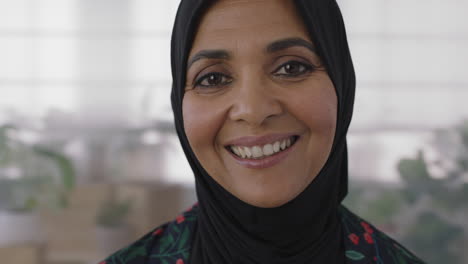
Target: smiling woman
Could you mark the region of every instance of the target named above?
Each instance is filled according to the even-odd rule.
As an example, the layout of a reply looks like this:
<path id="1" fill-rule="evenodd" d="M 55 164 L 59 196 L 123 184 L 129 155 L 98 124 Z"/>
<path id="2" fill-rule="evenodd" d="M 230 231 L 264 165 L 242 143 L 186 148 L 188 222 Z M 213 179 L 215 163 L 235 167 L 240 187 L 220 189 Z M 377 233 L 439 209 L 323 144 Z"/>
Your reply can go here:
<path id="1" fill-rule="evenodd" d="M 199 1 L 183 0 L 180 5 L 173 32 L 171 57 L 173 78 L 172 103 L 177 131 L 183 148 L 195 175 L 198 203 L 171 222 L 157 228 L 133 244 L 109 257 L 107 263 L 193 263 L 197 264 L 246 263 L 304 264 L 309 263 L 424 263 L 403 247 L 340 205 L 347 192 L 347 166 L 346 135 L 351 119 L 354 99 L 355 77 L 340 11 L 334 0 L 303 1 L 267 0 L 246 1 L 242 0 Z"/>
<path id="2" fill-rule="evenodd" d="M 216 2 L 202 19 L 189 56 L 183 108 L 184 126 L 192 149 L 203 167 L 218 183 L 244 202 L 261 207 L 272 207 L 279 206 L 291 200 L 304 190 L 318 173 L 328 158 L 335 133 L 337 101 L 333 85 L 309 37 L 306 29 L 296 14 L 292 2 L 284 1 L 274 4 L 263 1 L 248 1 L 235 3 L 224 1 Z M 282 13 L 278 16 L 270 16 L 260 19 L 255 14 L 259 8 L 270 14 Z"/>

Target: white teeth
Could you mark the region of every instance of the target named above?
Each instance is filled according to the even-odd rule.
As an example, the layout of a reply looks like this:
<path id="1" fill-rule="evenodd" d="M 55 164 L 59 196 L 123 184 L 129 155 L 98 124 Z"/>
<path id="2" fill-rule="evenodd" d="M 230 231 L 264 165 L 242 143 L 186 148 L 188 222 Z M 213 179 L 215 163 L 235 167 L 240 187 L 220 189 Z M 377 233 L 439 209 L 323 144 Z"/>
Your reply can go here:
<path id="1" fill-rule="evenodd" d="M 242 156 L 239 151 L 239 148 L 237 147 L 231 147 L 232 151 L 238 156 Z"/>
<path id="2" fill-rule="evenodd" d="M 252 157 L 252 152 L 248 147 L 244 147 L 244 150 L 246 154 L 247 159 L 248 158 Z"/>
<path id="3" fill-rule="evenodd" d="M 282 150 L 284 150 L 286 147 L 286 142 L 284 139 L 281 143 L 280 148 Z"/>
<path id="4" fill-rule="evenodd" d="M 281 151 L 286 149 L 290 147 L 292 143 L 292 139 L 288 138 L 281 141 L 277 141 L 273 143 L 267 144 L 263 146 L 244 147 L 240 146 L 230 146 L 233 153 L 242 158 L 252 158 L 256 159 L 261 158 L 265 156 L 270 156 Z"/>
<path id="5" fill-rule="evenodd" d="M 275 153 L 278 152 L 279 152 L 280 148 L 280 143 L 281 142 L 277 141 L 273 144 L 273 149 Z"/>
<path id="6" fill-rule="evenodd" d="M 254 158 L 258 158 L 262 156 L 263 156 L 262 149 L 260 147 L 256 146 L 255 145 L 252 149 L 252 153 Z"/>
<path id="7" fill-rule="evenodd" d="M 266 144 L 263 148 L 263 154 L 267 156 L 272 155 L 274 153 L 273 146 L 270 144 Z"/>
<path id="8" fill-rule="evenodd" d="M 245 158 L 246 156 L 245 152 L 242 147 L 237 147 L 237 148 L 239 152 L 241 157 Z"/>

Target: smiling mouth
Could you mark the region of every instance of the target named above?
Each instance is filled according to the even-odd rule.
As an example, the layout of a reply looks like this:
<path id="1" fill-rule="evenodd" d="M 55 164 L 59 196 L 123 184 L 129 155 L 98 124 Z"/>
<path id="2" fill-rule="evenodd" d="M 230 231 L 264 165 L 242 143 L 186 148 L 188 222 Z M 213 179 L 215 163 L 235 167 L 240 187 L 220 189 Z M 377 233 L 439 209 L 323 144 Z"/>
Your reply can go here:
<path id="1" fill-rule="evenodd" d="M 262 159 L 282 152 L 286 150 L 295 144 L 299 138 L 299 136 L 292 136 L 285 139 L 279 140 L 263 145 L 253 146 L 249 147 L 245 146 L 238 146 L 232 145 L 226 146 L 226 149 L 233 154 L 242 159 Z"/>

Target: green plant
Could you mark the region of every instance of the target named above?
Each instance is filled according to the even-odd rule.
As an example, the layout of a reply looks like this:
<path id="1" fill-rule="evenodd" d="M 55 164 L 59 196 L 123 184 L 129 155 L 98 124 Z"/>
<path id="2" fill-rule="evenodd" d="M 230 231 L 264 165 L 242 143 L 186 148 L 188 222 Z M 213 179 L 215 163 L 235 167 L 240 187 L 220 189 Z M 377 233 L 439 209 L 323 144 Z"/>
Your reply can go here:
<path id="1" fill-rule="evenodd" d="M 456 244 L 462 243 L 463 233 L 464 230 L 460 226 L 450 223 L 442 218 L 436 213 L 429 211 L 425 211 L 418 215 L 416 223 L 410 226 L 402 240 L 407 245 L 411 246 L 412 249 L 423 254 L 425 260 L 429 263 L 463 263 L 461 254 L 456 254 L 450 249 Z"/>
<path id="2" fill-rule="evenodd" d="M 122 201 L 111 198 L 102 203 L 98 211 L 96 218 L 96 222 L 98 226 L 109 227 L 117 227 L 125 225 L 125 221 L 127 216 L 131 210 L 132 202 L 130 199 L 124 200 Z"/>
<path id="3" fill-rule="evenodd" d="M 49 147 L 38 144 L 27 144 L 20 141 L 12 135 L 19 132 L 21 130 L 9 125 L 2 125 L 0 131 L 0 209 L 16 211 L 30 211 L 42 206 L 46 207 L 61 208 L 67 206 L 68 200 L 68 193 L 73 189 L 75 182 L 75 173 L 72 162 L 64 154 Z"/>
<path id="4" fill-rule="evenodd" d="M 344 203 L 357 213 L 375 224 L 397 238 L 406 246 L 429 263 L 448 263 L 455 264 L 468 263 L 465 254 L 468 236 L 468 176 L 468 120 L 452 128 L 435 131 L 431 148 L 439 155 L 439 160 L 431 160 L 426 157 L 426 152 L 419 150 L 414 157 L 402 158 L 396 166 L 404 185 L 396 186 L 386 186 L 380 183 L 365 183 L 353 181 L 350 186 L 350 195 Z M 439 176 L 434 176 L 437 171 Z"/>
<path id="5" fill-rule="evenodd" d="M 417 215 L 417 220 L 407 228 L 403 241 L 411 247 L 425 255 L 427 262 L 439 263 L 443 261 L 450 263 L 467 263 L 463 259 L 464 250 L 459 245 L 464 243 L 468 234 L 468 226 L 466 220 L 461 219 L 468 219 L 468 183 L 465 178 L 468 174 L 468 127 L 468 121 L 466 121 L 452 129 L 436 131 L 434 145 L 436 150 L 444 160 L 438 160 L 431 162 L 427 161 L 422 150 L 415 159 L 404 159 L 399 162 L 398 168 L 401 175 L 406 184 L 403 192 L 410 203 L 416 203 L 424 197 L 430 201 L 430 205 L 421 213 Z M 445 176 L 437 179 L 431 174 L 430 166 L 440 166 L 445 163 L 453 165 L 442 168 Z"/>

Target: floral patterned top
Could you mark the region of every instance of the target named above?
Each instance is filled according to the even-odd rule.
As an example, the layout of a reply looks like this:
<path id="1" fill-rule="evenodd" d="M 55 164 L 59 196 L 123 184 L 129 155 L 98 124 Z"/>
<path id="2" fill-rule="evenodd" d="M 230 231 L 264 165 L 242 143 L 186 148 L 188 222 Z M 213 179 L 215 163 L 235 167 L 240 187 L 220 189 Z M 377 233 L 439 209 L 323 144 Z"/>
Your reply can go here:
<path id="1" fill-rule="evenodd" d="M 178 216 L 174 220 L 156 228 L 135 242 L 113 254 L 99 264 L 189 264 L 191 248 L 191 237 L 197 220 L 198 204 L 196 204 Z M 401 245 L 370 224 L 354 214 L 342 205 L 339 210 L 342 222 L 345 247 L 346 264 L 424 264 L 424 262 L 415 256 Z"/>

